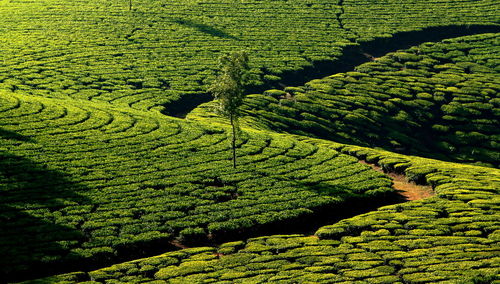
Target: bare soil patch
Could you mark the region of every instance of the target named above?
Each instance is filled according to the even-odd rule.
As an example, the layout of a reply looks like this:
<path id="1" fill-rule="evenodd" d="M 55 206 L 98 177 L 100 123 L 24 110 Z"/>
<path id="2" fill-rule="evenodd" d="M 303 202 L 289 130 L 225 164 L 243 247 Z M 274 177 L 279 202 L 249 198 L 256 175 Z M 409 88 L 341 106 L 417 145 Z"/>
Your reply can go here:
<path id="1" fill-rule="evenodd" d="M 426 198 L 436 195 L 431 186 L 423 185 L 418 185 L 412 182 L 409 182 L 404 175 L 391 172 L 384 172 L 381 167 L 373 164 L 367 163 L 366 161 L 360 160 L 359 162 L 363 164 L 367 165 L 377 171 L 385 174 L 391 178 L 393 182 L 393 187 L 399 195 L 401 195 L 407 201 L 417 200 Z"/>

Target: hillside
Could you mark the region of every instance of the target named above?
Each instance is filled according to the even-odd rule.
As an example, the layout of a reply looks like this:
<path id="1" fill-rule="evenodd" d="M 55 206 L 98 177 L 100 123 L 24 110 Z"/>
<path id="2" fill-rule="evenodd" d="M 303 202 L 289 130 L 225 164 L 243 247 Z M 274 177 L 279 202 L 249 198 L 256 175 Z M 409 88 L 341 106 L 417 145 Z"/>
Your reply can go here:
<path id="1" fill-rule="evenodd" d="M 390 179 L 359 163 L 353 158 L 336 151 L 286 137 L 246 130 L 238 144 L 239 166 L 236 170 L 231 167 L 229 146 L 225 129 L 136 111 L 112 108 L 107 105 L 41 98 L 2 93 L 0 126 L 2 130 L 1 167 L 2 186 L 0 240 L 3 254 L 0 271 L 9 275 L 28 269 L 33 273 L 51 268 L 46 266 L 55 263 L 61 263 L 54 271 L 63 271 L 75 267 L 80 269 L 158 251 L 156 246 L 163 243 L 163 251 L 173 247 L 167 243 L 177 238 L 185 244 L 228 239 L 251 231 L 258 232 L 263 228 L 277 225 L 285 227 L 290 221 L 364 198 L 377 199 L 391 192 Z"/>
<path id="2" fill-rule="evenodd" d="M 396 51 L 354 68 L 353 72 L 341 73 L 308 82 L 302 86 L 268 90 L 261 95 L 250 95 L 246 101 L 245 110 L 247 124 L 270 130 L 322 138 L 340 142 L 381 148 L 408 154 L 413 154 L 446 160 L 498 167 L 500 159 L 500 110 L 498 59 L 500 34 L 482 34 L 473 36 L 455 38 L 436 43 L 426 43 L 409 49 Z M 212 102 L 192 111 L 188 118 L 212 117 Z"/>
<path id="3" fill-rule="evenodd" d="M 351 0 L 272 0 L 218 1 L 194 0 L 174 1 L 0 0 L 0 241 L 0 283 L 27 281 L 34 283 L 224 283 L 303 282 L 378 283 L 489 283 L 500 280 L 499 203 L 499 45 L 500 17 L 497 0 L 383 1 Z M 228 123 L 214 114 L 206 86 L 215 79 L 218 55 L 242 49 L 249 51 L 253 77 L 246 102 L 237 146 L 238 168 L 232 169 Z M 366 163 L 379 165 L 384 171 L 405 175 L 409 182 L 430 186 L 435 194 L 422 200 L 406 201 L 396 190 L 391 176 L 375 170 Z"/>
<path id="4" fill-rule="evenodd" d="M 154 283 L 265 283 L 269 282 L 300 283 L 308 282 L 319 283 L 495 283 L 500 273 L 499 259 L 500 245 L 498 215 L 499 206 L 500 172 L 495 169 L 460 165 L 421 158 L 411 157 L 365 148 L 335 144 L 325 141 L 316 141 L 324 146 L 328 145 L 341 151 L 378 164 L 389 170 L 402 171 L 410 178 L 431 184 L 438 196 L 416 201 L 383 207 L 375 211 L 344 220 L 335 224 L 319 228 L 313 236 L 299 235 L 281 235 L 267 236 L 223 244 L 217 247 L 192 248 L 116 265 L 87 273 L 80 272 L 44 279 L 36 283 L 49 283 L 53 281 L 83 282 L 89 280 L 96 281 L 91 283 L 106 283 L 113 281 L 120 283 L 156 281 Z"/>
<path id="5" fill-rule="evenodd" d="M 494 10 L 498 2 L 494 0 L 469 1 L 457 0 L 435 1 L 407 0 L 403 6 L 396 0 L 375 1 L 357 0 L 350 1 L 302 0 L 287 1 L 279 0 L 213 1 L 199 0 L 133 1 L 133 10 L 129 11 L 129 2 L 113 0 L 93 1 L 44 0 L 40 1 L 2 0 L 0 4 L 0 26 L 3 36 L 0 40 L 0 88 L 29 95 L 110 102 L 143 110 L 160 110 L 167 106 L 166 112 L 174 111 L 176 107 L 173 103 L 183 97 L 182 104 L 193 104 L 208 100 L 204 86 L 214 78 L 217 57 L 224 52 L 245 49 L 252 54 L 251 59 L 256 85 L 275 82 L 290 73 L 305 71 L 323 62 L 333 62 L 343 54 L 344 47 L 405 31 L 415 31 L 428 27 L 451 26 L 447 33 L 473 25 L 497 25 L 500 17 Z M 430 4 L 433 8 L 432 14 L 427 11 Z"/>

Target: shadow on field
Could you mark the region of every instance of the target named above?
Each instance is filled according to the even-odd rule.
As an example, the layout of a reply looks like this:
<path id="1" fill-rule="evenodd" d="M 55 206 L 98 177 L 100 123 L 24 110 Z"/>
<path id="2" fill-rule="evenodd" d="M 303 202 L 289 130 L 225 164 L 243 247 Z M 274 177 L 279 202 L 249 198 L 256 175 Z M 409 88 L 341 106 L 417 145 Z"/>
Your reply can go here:
<path id="1" fill-rule="evenodd" d="M 175 19 L 174 22 L 178 24 L 193 28 L 203 33 L 216 37 L 224 38 L 225 39 L 238 40 L 240 39 L 228 33 L 221 29 L 216 28 L 202 23 L 199 23 L 189 19 Z"/>
<path id="2" fill-rule="evenodd" d="M 306 183 L 298 182 L 296 186 L 320 194 L 334 197 L 338 197 L 342 200 L 337 201 L 333 200 L 328 204 L 314 208 L 308 208 L 314 211 L 310 214 L 304 214 L 300 216 L 282 220 L 278 220 L 274 222 L 262 225 L 256 224 L 249 228 L 237 229 L 233 231 L 226 231 L 215 234 L 209 236 L 209 239 L 194 241 L 186 240 L 181 244 L 177 247 L 186 248 L 180 245 L 197 246 L 217 246 L 225 242 L 237 241 L 267 235 L 296 234 L 313 235 L 320 227 L 336 223 L 343 219 L 349 218 L 375 210 L 382 206 L 396 204 L 408 201 L 405 197 L 401 195 L 396 191 L 383 193 L 375 195 L 362 195 L 352 193 L 356 190 L 355 185 L 351 186 L 335 186 L 325 183 Z"/>
<path id="3" fill-rule="evenodd" d="M 337 60 L 331 61 L 319 61 L 311 62 L 313 65 L 297 71 L 286 72 L 281 75 L 282 80 L 274 83 L 268 82 L 262 87 L 255 89 L 258 93 L 271 88 L 282 88 L 283 85 L 290 86 L 300 86 L 314 79 L 322 78 L 337 73 L 341 73 L 353 71 L 356 66 L 370 61 L 374 58 L 382 56 L 390 52 L 394 52 L 401 49 L 406 49 L 427 42 L 435 42 L 450 38 L 486 33 L 500 32 L 500 25 L 452 25 L 450 26 L 445 26 L 425 28 L 418 31 L 403 32 L 395 33 L 391 37 L 383 38 L 379 38 L 369 41 L 363 41 L 359 42 L 355 45 L 345 47 L 341 55 Z"/>
<path id="4" fill-rule="evenodd" d="M 401 203 L 409 201 L 397 191 L 386 192 L 370 195 L 363 195 L 352 193 L 356 191 L 356 185 L 350 186 L 335 186 L 325 183 L 319 183 L 317 184 L 304 184 L 308 190 L 331 196 L 340 196 L 344 201 L 327 205 L 314 209 L 314 213 L 301 219 L 289 222 L 288 228 L 293 228 L 292 232 L 310 235 L 314 234 L 321 226 L 334 224 L 344 219 L 353 217 L 362 214 L 377 210 L 379 207 Z M 284 226 L 283 229 L 288 227 Z"/>
<path id="5" fill-rule="evenodd" d="M 88 200 L 77 193 L 82 187 L 74 184 L 61 172 L 47 169 L 45 165 L 38 163 L 26 158 L 0 151 L 0 278 L 0 282 L 17 281 L 53 274 L 62 270 L 67 270 L 71 265 L 71 257 L 68 253 L 78 242 L 84 239 L 83 234 L 77 229 L 55 223 L 56 215 L 53 213 L 63 207 L 86 204 Z M 0 138 L 31 142 L 30 138 L 5 130 L 0 130 Z"/>
<path id="6" fill-rule="evenodd" d="M 201 104 L 211 101 L 213 98 L 213 96 L 207 93 L 196 94 L 190 93 L 180 97 L 176 102 L 170 105 L 162 110 L 162 113 L 165 115 L 182 118 L 185 118 L 187 114 L 197 107 Z"/>
<path id="7" fill-rule="evenodd" d="M 21 135 L 15 132 L 0 128 L 0 139 L 4 139 L 13 140 L 24 142 L 33 142 L 35 141 L 31 138 L 27 136 Z"/>
<path id="8" fill-rule="evenodd" d="M 312 65 L 299 70 L 285 72 L 281 74 L 275 74 L 264 69 L 262 74 L 271 75 L 277 75 L 282 79 L 279 81 L 264 81 L 263 85 L 247 87 L 246 93 L 261 93 L 269 89 L 281 89 L 285 86 L 300 86 L 311 80 L 321 78 L 338 73 L 353 71 L 355 67 L 363 63 L 369 62 L 375 58 L 400 49 L 404 49 L 427 42 L 440 41 L 449 38 L 492 32 L 500 32 L 500 25 L 453 25 L 447 26 L 425 28 L 419 31 L 403 32 L 396 33 L 387 38 L 378 38 L 371 41 L 360 42 L 344 48 L 342 55 L 335 60 L 321 61 L 317 61 L 311 62 Z M 166 104 L 162 113 L 166 115 L 184 118 L 190 112 L 199 105 L 210 101 L 214 98 L 208 94 L 203 94 L 189 94 L 188 97 Z M 183 20 L 176 20 L 182 24 L 194 27 L 200 30 L 213 35 L 221 37 L 230 36 L 219 30 L 200 24 Z"/>

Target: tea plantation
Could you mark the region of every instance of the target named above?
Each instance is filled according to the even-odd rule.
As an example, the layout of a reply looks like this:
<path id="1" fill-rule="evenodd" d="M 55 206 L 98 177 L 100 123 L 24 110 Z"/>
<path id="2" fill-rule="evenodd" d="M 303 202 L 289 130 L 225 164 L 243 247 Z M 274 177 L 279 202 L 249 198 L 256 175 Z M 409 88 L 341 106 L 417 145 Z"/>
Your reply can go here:
<path id="1" fill-rule="evenodd" d="M 496 283 L 500 281 L 500 204 L 499 42 L 500 21 L 499 0 L 380 0 L 244 0 L 240 1 L 174 0 L 91 1 L 87 0 L 0 0 L 0 253 L 0 283 L 26 281 L 33 283 L 266 283 Z M 215 77 L 218 55 L 242 49 L 250 54 L 252 81 L 243 109 L 242 128 L 237 142 L 238 168 L 232 168 L 228 123 L 213 113 L 213 102 L 202 104 L 183 118 L 189 110 L 211 99 L 206 87 Z M 403 174 L 414 183 L 431 185 L 436 196 L 403 204 L 390 177 L 358 161 L 374 162 L 386 170 Z"/>
<path id="2" fill-rule="evenodd" d="M 406 0 L 404 5 L 395 0 L 378 1 L 356 0 L 337 1 L 319 0 L 247 0 L 243 1 L 169 0 L 157 1 L 133 0 L 133 9 L 129 12 L 129 1 L 108 0 L 96 1 L 43 0 L 39 1 L 15 0 L 1 0 L 0 5 L 0 30 L 2 34 L 0 45 L 0 88 L 20 93 L 47 97 L 70 98 L 111 102 L 143 110 L 151 109 L 160 110 L 167 104 L 167 111 L 177 107 L 171 103 L 185 97 L 182 104 L 207 100 L 205 85 L 214 78 L 217 57 L 222 53 L 242 49 L 248 50 L 251 54 L 255 85 L 260 85 L 264 82 L 275 82 L 290 72 L 297 72 L 321 62 L 332 62 L 342 55 L 344 47 L 403 31 L 414 31 L 427 27 L 460 25 L 449 30 L 466 30 L 466 25 L 498 25 L 499 16 L 494 9 L 499 5 L 497 0 L 466 1 L 460 0 L 432 1 Z"/>
<path id="3" fill-rule="evenodd" d="M 375 211 L 319 228 L 314 236 L 296 235 L 278 235 L 254 238 L 243 241 L 225 243 L 217 247 L 192 248 L 119 264 L 86 273 L 78 272 L 47 278 L 33 283 L 49 283 L 53 281 L 96 283 L 248 283 L 282 282 L 289 283 L 497 283 L 500 270 L 500 232 L 499 211 L 500 172 L 495 169 L 461 165 L 414 157 L 410 157 L 366 148 L 343 145 L 320 141 L 323 146 L 329 146 L 371 162 L 375 162 L 387 169 L 405 172 L 410 179 L 431 184 L 438 196 L 418 201 L 382 207 Z"/>
<path id="4" fill-rule="evenodd" d="M 500 34 L 484 34 L 475 36 L 456 38 L 437 43 L 425 43 L 419 46 L 395 52 L 356 67 L 354 72 L 342 73 L 311 81 L 300 87 L 288 87 L 283 90 L 269 90 L 260 95 L 251 95 L 246 102 L 247 119 L 251 125 L 258 125 L 262 128 L 302 135 L 313 135 L 317 137 L 359 145 L 383 148 L 410 154 L 415 154 L 447 160 L 498 167 L 500 159 L 500 77 L 499 72 Z M 192 112 L 189 117 L 210 116 L 211 103 Z"/>
<path id="5" fill-rule="evenodd" d="M 252 230 L 258 232 L 262 227 L 280 224 L 284 227 L 292 220 L 357 199 L 381 197 L 392 191 L 390 179 L 357 162 L 355 158 L 310 143 L 297 141 L 288 137 L 249 131 L 243 131 L 238 152 L 240 165 L 236 170 L 231 167 L 229 146 L 224 128 L 200 124 L 194 124 L 149 113 L 113 108 L 106 105 L 2 93 L 0 124 L 2 130 L 1 167 L 2 186 L 0 238 L 2 260 L 0 271 L 7 274 L 45 264 L 62 263 L 60 269 L 73 265 L 93 265 L 158 250 L 154 247 L 162 243 L 162 250 L 168 250 L 168 241 L 176 238 L 188 243 L 199 243 L 208 239 L 221 240 Z"/>

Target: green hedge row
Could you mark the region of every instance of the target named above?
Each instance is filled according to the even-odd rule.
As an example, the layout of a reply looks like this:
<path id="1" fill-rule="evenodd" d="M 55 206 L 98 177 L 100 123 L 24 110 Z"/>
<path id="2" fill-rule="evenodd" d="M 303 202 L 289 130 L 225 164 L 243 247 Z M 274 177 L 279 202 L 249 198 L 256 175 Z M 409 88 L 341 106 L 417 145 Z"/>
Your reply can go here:
<path id="1" fill-rule="evenodd" d="M 438 158 L 446 160 L 498 167 L 499 156 L 499 95 L 498 54 L 498 34 L 483 34 L 446 40 L 436 43 L 427 43 L 405 50 L 394 52 L 368 63 L 356 67 L 357 71 L 337 74 L 321 79 L 313 80 L 294 90 L 292 98 L 275 98 L 267 93 L 248 96 L 245 107 L 247 123 L 260 128 L 316 137 L 341 142 L 388 149 L 398 152 Z M 191 118 L 202 116 L 210 110 L 209 104 L 190 113 Z"/>
<path id="2" fill-rule="evenodd" d="M 158 283 L 250 283 L 273 282 L 292 283 L 317 282 L 334 283 L 493 283 L 499 280 L 500 268 L 498 259 L 500 226 L 498 222 L 500 171 L 496 169 L 463 165 L 407 156 L 366 148 L 331 143 L 323 140 L 308 140 L 318 145 L 335 149 L 378 164 L 387 170 L 403 172 L 411 179 L 419 178 L 433 186 L 437 196 L 422 200 L 382 207 L 377 210 L 322 227 L 313 236 L 295 235 L 266 236 L 222 244 L 215 248 L 208 247 L 187 249 L 116 265 L 86 273 L 75 273 L 39 280 L 39 283 L 58 281 L 97 283 L 153 282 Z"/>

